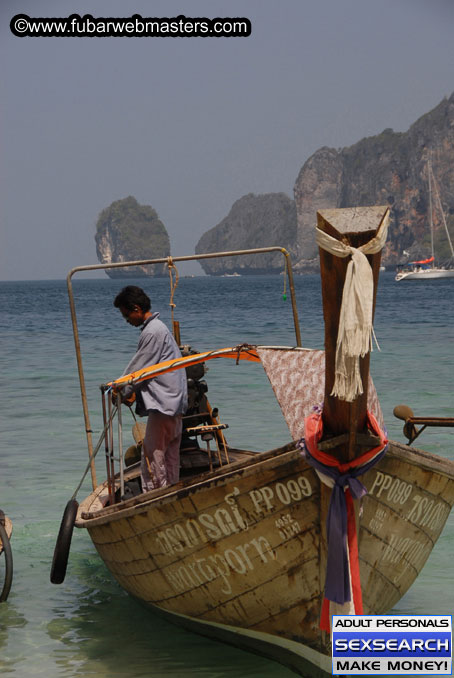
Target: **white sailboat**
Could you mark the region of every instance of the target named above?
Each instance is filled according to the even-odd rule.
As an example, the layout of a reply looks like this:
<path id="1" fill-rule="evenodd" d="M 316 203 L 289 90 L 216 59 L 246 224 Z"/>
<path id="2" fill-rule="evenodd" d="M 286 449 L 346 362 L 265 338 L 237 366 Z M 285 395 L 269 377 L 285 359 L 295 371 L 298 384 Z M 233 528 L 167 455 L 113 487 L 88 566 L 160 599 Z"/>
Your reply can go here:
<path id="1" fill-rule="evenodd" d="M 432 169 L 431 162 L 428 161 L 429 206 L 429 215 L 431 239 L 431 257 L 423 260 L 410 262 L 398 266 L 395 281 L 408 280 L 420 280 L 446 278 L 454 277 L 454 268 L 443 266 L 435 266 L 434 242 L 433 219 L 432 190 L 433 185 L 435 194 L 450 248 L 451 254 L 451 265 L 454 261 L 454 251 L 441 202 L 437 185 Z"/>

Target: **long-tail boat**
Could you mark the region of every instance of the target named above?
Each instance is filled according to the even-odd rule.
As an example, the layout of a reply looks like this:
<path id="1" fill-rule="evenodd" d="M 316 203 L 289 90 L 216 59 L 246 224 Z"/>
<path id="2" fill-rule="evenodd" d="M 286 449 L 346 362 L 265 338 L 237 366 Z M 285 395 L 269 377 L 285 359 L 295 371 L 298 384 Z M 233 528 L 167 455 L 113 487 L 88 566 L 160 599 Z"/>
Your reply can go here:
<path id="1" fill-rule="evenodd" d="M 286 250 L 270 247 L 257 252 L 281 250 L 286 258 L 296 330 L 295 347 L 235 346 L 197 354 L 189 353 L 174 361 L 156 365 L 102 385 L 101 394 L 105 431 L 93 449 L 71 283 L 72 273 L 96 267 L 79 267 L 67 275 L 79 370 L 93 492 L 78 504 L 75 492 L 65 510 L 52 563 L 51 580 L 56 584 L 64 580 L 73 525 L 87 530 L 102 559 L 122 588 L 161 614 L 200 633 L 273 658 L 303 676 L 331 676 L 330 614 L 383 614 L 392 609 L 418 576 L 443 528 L 454 501 L 454 462 L 388 439 L 377 395 L 369 373 L 372 326 L 381 250 L 385 241 L 389 208 L 380 207 L 321 210 L 317 216 L 325 326 L 325 351 L 301 348 L 290 261 Z M 139 467 L 129 453 L 141 444 L 143 425 L 138 421 L 133 428 L 135 444 L 123 455 L 121 405 L 112 405 L 111 392 L 169 370 L 185 368 L 197 395 L 185 419 L 181 458 L 181 479 L 177 484 L 142 494 Z M 262 363 L 290 430 L 290 441 L 280 447 L 259 453 L 231 447 L 217 411 L 211 408 L 197 372 L 209 360 L 224 358 Z M 93 457 L 103 445 L 106 458 L 107 481 L 97 484 Z M 119 471 L 114 466 L 114 449 L 120 460 Z M 234 254 L 216 253 L 186 259 Z M 118 418 L 118 440 L 112 421 Z M 129 264 L 163 263 L 157 260 Z"/>

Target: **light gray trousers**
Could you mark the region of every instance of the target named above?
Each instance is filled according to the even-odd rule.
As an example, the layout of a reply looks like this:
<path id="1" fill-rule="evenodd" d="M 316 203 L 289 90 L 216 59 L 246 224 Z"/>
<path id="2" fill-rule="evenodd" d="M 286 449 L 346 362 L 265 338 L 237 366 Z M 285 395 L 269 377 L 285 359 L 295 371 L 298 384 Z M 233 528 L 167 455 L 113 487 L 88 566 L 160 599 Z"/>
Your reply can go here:
<path id="1" fill-rule="evenodd" d="M 149 412 L 145 435 L 143 443 L 141 462 L 141 471 L 142 487 L 144 492 L 173 484 L 179 481 L 180 453 L 180 447 L 182 431 L 182 419 L 181 415 L 170 416 L 155 410 Z"/>

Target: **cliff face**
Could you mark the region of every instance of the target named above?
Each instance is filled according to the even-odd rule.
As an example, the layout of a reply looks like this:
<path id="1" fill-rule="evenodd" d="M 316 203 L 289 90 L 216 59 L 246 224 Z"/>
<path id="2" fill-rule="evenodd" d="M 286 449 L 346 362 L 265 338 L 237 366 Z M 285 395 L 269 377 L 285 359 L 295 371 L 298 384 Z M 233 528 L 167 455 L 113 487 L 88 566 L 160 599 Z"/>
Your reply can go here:
<path id="1" fill-rule="evenodd" d="M 150 206 L 140 205 L 134 197 L 130 196 L 122 200 L 115 201 L 107 208 L 102 211 L 97 222 L 95 239 L 97 256 L 100 264 L 160 258 L 170 256 L 170 244 L 167 232 L 154 209 Z M 161 265 L 106 269 L 107 275 L 112 278 L 123 278 L 165 275 L 165 264 Z"/>
<path id="2" fill-rule="evenodd" d="M 216 226 L 204 234 L 195 247 L 196 254 L 212 252 L 278 246 L 294 251 L 296 242 L 296 203 L 283 193 L 258 195 L 247 194 L 234 203 L 228 215 Z M 279 272 L 283 271 L 284 263 L 282 254 L 277 252 L 258 255 L 248 255 L 204 260 L 200 262 L 205 272 L 212 275 L 220 275 L 225 273 L 254 274 Z"/>
<path id="3" fill-rule="evenodd" d="M 196 247 L 196 253 L 255 248 L 274 245 L 283 246 L 291 252 L 295 270 L 302 272 L 318 272 L 318 252 L 315 241 L 316 212 L 320 209 L 357 206 L 388 205 L 392 208 L 388 239 L 381 258 L 384 265 L 395 266 L 399 261 L 424 258 L 430 255 L 429 198 L 427 163 L 431 159 L 432 167 L 447 223 L 454 241 L 454 93 L 435 108 L 415 122 L 406 133 L 396 133 L 389 129 L 343 149 L 321 148 L 309 158 L 300 171 L 294 187 L 294 203 L 284 194 L 246 195 L 234 204 L 229 214 L 215 227 L 203 235 Z M 272 273 L 282 271 L 282 258 L 280 254 L 206 261 L 202 263 L 204 270 L 212 274 L 233 273 Z M 449 258 L 450 251 L 439 207 L 437 192 L 432 191 L 436 259 L 441 262 Z"/>
<path id="4" fill-rule="evenodd" d="M 318 266 L 314 230 L 317 209 L 327 208 L 389 204 L 392 208 L 388 240 L 382 256 L 383 264 L 394 265 L 402 258 L 405 249 L 409 258 L 424 257 L 430 253 L 429 204 L 427 161 L 431 157 L 432 166 L 446 218 L 452 230 L 454 224 L 454 94 L 444 100 L 433 110 L 414 123 L 406 133 L 395 133 L 389 129 L 376 136 L 363 139 L 355 145 L 338 150 L 327 148 L 320 149 L 303 165 L 295 184 L 294 191 L 297 213 L 297 269 L 308 270 Z M 449 256 L 449 248 L 444 233 L 441 211 L 435 208 L 433 214 L 437 251 L 440 260 Z M 436 208 L 437 196 L 433 190 L 432 199 Z"/>

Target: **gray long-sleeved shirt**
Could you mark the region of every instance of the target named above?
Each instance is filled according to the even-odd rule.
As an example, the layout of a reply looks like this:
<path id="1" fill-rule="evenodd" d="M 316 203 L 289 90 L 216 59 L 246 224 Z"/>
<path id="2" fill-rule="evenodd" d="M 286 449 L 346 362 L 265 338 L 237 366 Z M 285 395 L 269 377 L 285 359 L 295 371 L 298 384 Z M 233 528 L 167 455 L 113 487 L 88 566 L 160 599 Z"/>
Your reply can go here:
<path id="1" fill-rule="evenodd" d="M 122 396 L 129 396 L 134 389 L 136 396 L 136 411 L 138 415 L 144 416 L 152 409 L 171 416 L 184 414 L 187 408 L 187 384 L 185 368 L 149 379 L 134 386 L 126 386 L 123 390 Z M 146 321 L 141 330 L 137 351 L 126 367 L 123 375 L 165 361 L 181 357 L 181 353 L 175 340 L 165 324 L 159 320 L 159 313 L 154 312 Z"/>

